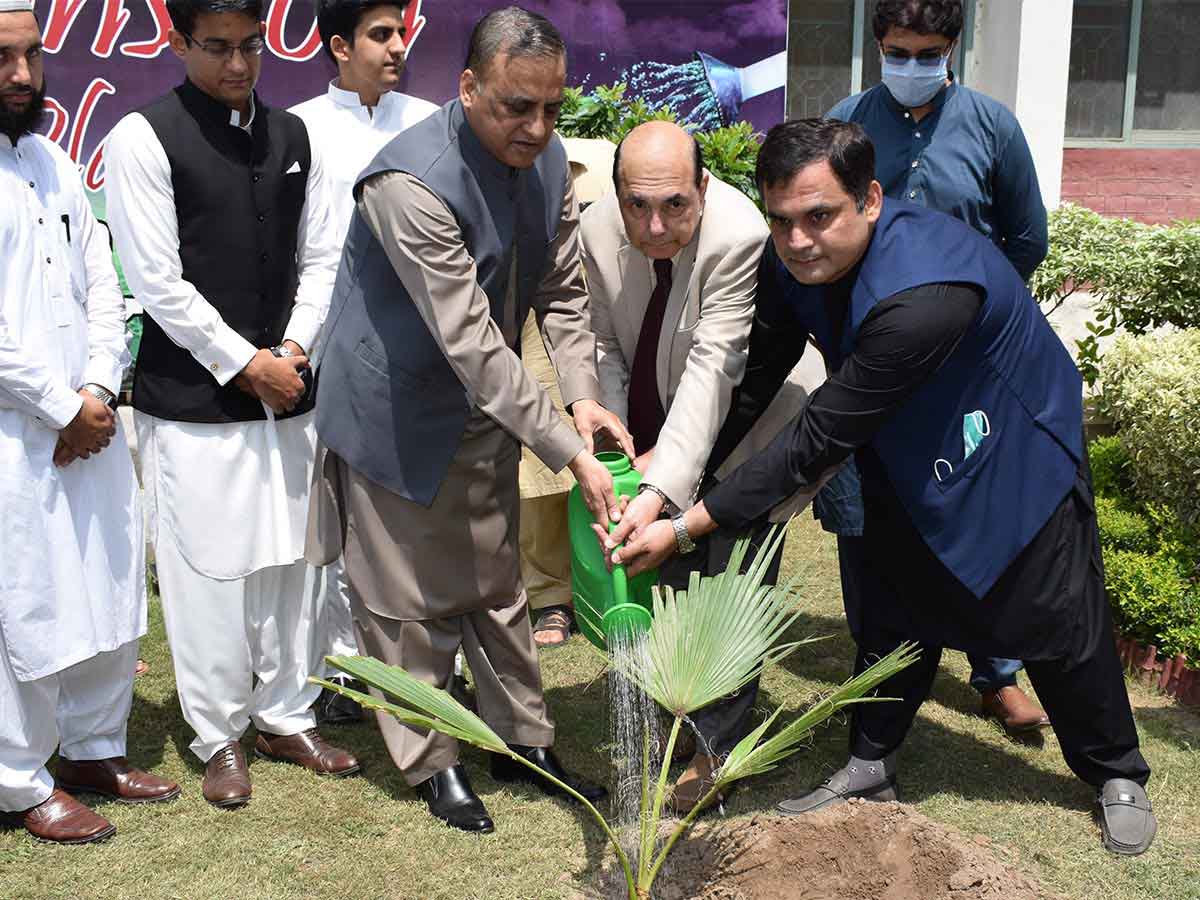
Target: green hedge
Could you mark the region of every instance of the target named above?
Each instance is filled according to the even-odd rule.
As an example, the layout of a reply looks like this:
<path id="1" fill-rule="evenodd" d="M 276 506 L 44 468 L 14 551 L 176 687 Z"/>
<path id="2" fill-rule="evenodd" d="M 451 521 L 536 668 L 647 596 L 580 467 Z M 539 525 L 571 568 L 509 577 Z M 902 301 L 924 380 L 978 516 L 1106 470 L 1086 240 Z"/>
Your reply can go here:
<path id="1" fill-rule="evenodd" d="M 1200 525 L 1200 329 L 1168 333 L 1154 333 L 1139 337 L 1122 336 L 1105 356 L 1101 365 L 1101 408 L 1117 425 L 1120 442 L 1131 461 L 1130 470 L 1137 497 L 1145 503 L 1165 505 L 1184 525 Z"/>
<path id="2" fill-rule="evenodd" d="M 1200 541 L 1195 531 L 1181 522 L 1167 506 L 1142 503 L 1131 492 L 1132 462 L 1117 436 L 1094 440 L 1089 447 L 1105 573 L 1105 582 L 1117 628 L 1126 636 L 1155 646 L 1168 657 L 1182 652 L 1195 664 L 1200 663 Z"/>
<path id="3" fill-rule="evenodd" d="M 626 85 L 617 83 L 610 86 L 601 85 L 585 93 L 581 88 L 567 88 L 557 124 L 558 133 L 566 137 L 601 138 L 617 143 L 637 125 L 653 120 L 676 121 L 675 112 L 666 106 L 652 108 L 640 99 L 626 98 Z M 761 138 L 747 122 L 738 122 L 731 126 L 693 133 L 700 145 L 707 168 L 721 180 L 739 189 L 758 204 L 759 196 L 754 180 L 754 172 Z"/>
<path id="4" fill-rule="evenodd" d="M 1118 327 L 1137 336 L 1164 325 L 1200 329 L 1200 221 L 1178 222 L 1172 225 L 1146 225 L 1126 219 L 1107 218 L 1079 205 L 1064 204 L 1049 214 L 1049 254 L 1031 278 L 1030 289 L 1049 315 L 1078 290 L 1087 290 L 1095 297 L 1095 321 L 1088 323 L 1089 335 L 1078 342 L 1080 368 L 1089 384 L 1094 384 L 1099 376 L 1099 339 L 1115 334 Z"/>

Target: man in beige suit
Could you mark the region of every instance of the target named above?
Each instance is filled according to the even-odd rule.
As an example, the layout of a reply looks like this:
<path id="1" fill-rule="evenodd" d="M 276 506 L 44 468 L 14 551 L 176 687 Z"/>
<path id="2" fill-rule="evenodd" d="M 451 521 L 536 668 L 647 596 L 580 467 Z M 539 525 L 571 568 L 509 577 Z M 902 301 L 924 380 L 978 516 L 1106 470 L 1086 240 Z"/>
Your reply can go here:
<path id="1" fill-rule="evenodd" d="M 582 216 L 581 234 L 604 405 L 627 422 L 638 454 L 634 465 L 644 474 L 640 491 L 622 515 L 622 535 L 686 508 L 697 495 L 734 391 L 742 377 L 754 308 L 758 264 L 769 230 L 753 201 L 704 170 L 701 152 L 695 140 L 674 123 L 650 122 L 635 128 L 619 146 L 612 171 L 616 190 L 589 207 Z M 757 691 L 756 681 L 732 697 L 707 707 L 694 717 L 701 743 L 675 789 L 674 802 L 680 814 L 692 809 L 703 794 L 718 757 L 728 753 L 747 730 Z M 737 534 L 713 534 L 690 555 L 673 560 L 659 572 L 662 583 L 685 589 L 691 570 L 714 575 L 726 568 Z M 796 384 L 790 384 L 717 474 L 721 475 L 747 456 L 747 447 L 763 445 L 801 406 L 805 394 Z M 766 535 L 769 525 L 764 521 L 751 535 L 756 546 Z M 776 578 L 778 556 L 768 577 Z"/>

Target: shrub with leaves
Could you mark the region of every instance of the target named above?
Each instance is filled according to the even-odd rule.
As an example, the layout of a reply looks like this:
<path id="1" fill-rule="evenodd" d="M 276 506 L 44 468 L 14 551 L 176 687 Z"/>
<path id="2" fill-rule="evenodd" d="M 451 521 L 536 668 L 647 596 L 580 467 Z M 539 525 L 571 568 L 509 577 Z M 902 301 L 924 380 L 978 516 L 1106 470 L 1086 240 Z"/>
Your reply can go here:
<path id="1" fill-rule="evenodd" d="M 760 145 L 760 137 L 749 124 L 744 121 L 707 132 L 699 132 L 695 136 L 701 147 L 707 168 L 721 180 L 740 190 L 758 204 L 760 199 L 755 180 L 755 168 Z"/>
<path id="2" fill-rule="evenodd" d="M 1157 542 L 1150 521 L 1140 514 L 1121 508 L 1120 501 L 1110 496 L 1098 496 L 1095 499 L 1097 519 L 1102 545 L 1107 548 L 1145 553 L 1153 552 L 1156 548 Z"/>
<path id="3" fill-rule="evenodd" d="M 1146 643 L 1162 646 L 1169 634 L 1188 624 L 1189 587 L 1174 561 L 1160 554 L 1152 555 L 1129 550 L 1116 549 L 1104 552 L 1106 583 L 1117 626 L 1124 635 Z"/>
<path id="4" fill-rule="evenodd" d="M 668 106 L 652 107 L 640 98 L 628 98 L 626 84 L 616 83 L 610 86 L 601 85 L 585 93 L 581 88 L 567 88 L 557 124 L 558 133 L 566 137 L 599 138 L 618 143 L 636 126 L 651 120 L 677 121 L 677 114 Z M 708 170 L 721 180 L 739 189 L 758 204 L 759 195 L 753 179 L 761 138 L 747 122 L 738 122 L 733 125 L 712 130 L 695 132 Z"/>
<path id="5" fill-rule="evenodd" d="M 1200 526 L 1200 329 L 1175 332 L 1157 332 L 1139 337 L 1123 336 L 1105 356 L 1101 369 L 1104 388 L 1101 404 L 1117 425 L 1120 441 L 1130 459 L 1133 480 L 1138 497 L 1146 503 L 1159 503 L 1168 507 L 1184 526 Z"/>
<path id="6" fill-rule="evenodd" d="M 1118 436 L 1110 435 L 1093 439 L 1087 447 L 1094 491 L 1097 496 L 1119 498 L 1132 494 L 1133 488 L 1132 471 L 1129 458 Z"/>
<path id="7" fill-rule="evenodd" d="M 1137 336 L 1164 325 L 1200 329 L 1200 221 L 1180 222 L 1170 225 L 1146 225 L 1126 219 L 1107 218 L 1083 207 L 1065 203 L 1049 215 L 1049 253 L 1030 281 L 1030 289 L 1049 315 L 1078 290 L 1089 290 L 1095 298 L 1095 320 L 1087 324 L 1089 334 L 1078 342 L 1080 368 L 1089 386 L 1099 378 L 1099 340 L 1115 333 L 1118 327 Z"/>

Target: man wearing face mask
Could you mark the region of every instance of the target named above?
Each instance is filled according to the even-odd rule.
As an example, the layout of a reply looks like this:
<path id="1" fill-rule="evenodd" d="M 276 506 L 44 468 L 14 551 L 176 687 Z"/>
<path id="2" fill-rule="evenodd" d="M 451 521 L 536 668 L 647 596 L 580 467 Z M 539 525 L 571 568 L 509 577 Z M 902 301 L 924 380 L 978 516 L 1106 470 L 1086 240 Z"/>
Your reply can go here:
<path id="1" fill-rule="evenodd" d="M 827 117 L 861 125 L 876 147 L 876 175 L 887 197 L 923 205 L 955 216 L 993 240 L 1026 282 L 1047 253 L 1047 219 L 1030 150 L 1015 116 L 999 102 L 957 84 L 949 68 L 963 25 L 962 0 L 879 0 L 871 23 L 882 58 L 882 84 L 834 105 Z M 858 473 L 851 462 L 819 495 L 813 506 L 826 529 L 837 532 L 847 614 L 854 629 L 861 604 L 862 513 Z M 981 695 L 981 714 L 998 721 L 1014 737 L 1037 731 L 1050 723 L 1044 712 L 1016 683 L 1021 661 L 971 655 L 971 684 Z"/>
<path id="2" fill-rule="evenodd" d="M 317 5 L 317 24 L 325 51 L 338 67 L 338 77 L 329 83 L 327 92 L 290 109 L 305 122 L 311 140 L 319 147 L 330 190 L 330 210 L 338 248 L 342 247 L 354 210 L 353 186 L 359 174 L 382 147 L 396 135 L 439 109 L 435 104 L 396 90 L 405 66 L 407 44 L 413 36 L 408 31 L 406 2 L 379 2 L 375 0 L 321 0 Z M 357 655 L 343 565 L 340 559 L 325 569 L 325 585 L 317 619 L 318 643 L 324 655 Z M 321 721 L 330 724 L 356 721 L 362 716 L 358 703 L 326 689 L 318 700 L 317 711 Z M 347 681 L 341 675 L 330 673 L 332 680 Z"/>

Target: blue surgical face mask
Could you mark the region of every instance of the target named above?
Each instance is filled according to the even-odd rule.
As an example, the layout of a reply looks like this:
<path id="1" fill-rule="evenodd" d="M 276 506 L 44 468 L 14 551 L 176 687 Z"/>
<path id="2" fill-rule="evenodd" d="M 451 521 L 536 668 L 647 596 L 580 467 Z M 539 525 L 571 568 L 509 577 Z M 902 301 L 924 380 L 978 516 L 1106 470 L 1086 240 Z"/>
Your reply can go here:
<path id="1" fill-rule="evenodd" d="M 914 56 L 902 64 L 890 63 L 886 56 L 882 56 L 882 81 L 897 102 L 907 108 L 917 108 L 926 105 L 936 96 L 943 86 L 948 76 L 948 54 L 940 58 L 939 63 L 934 66 L 922 65 Z"/>

